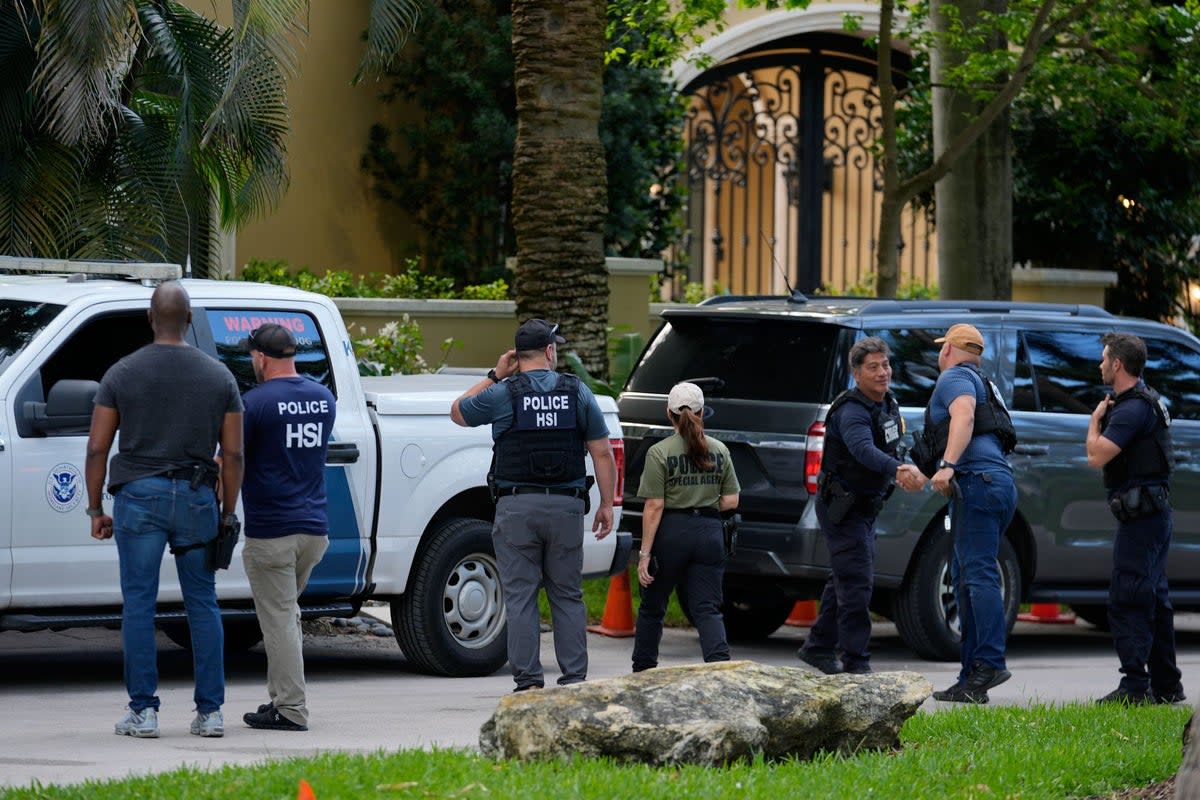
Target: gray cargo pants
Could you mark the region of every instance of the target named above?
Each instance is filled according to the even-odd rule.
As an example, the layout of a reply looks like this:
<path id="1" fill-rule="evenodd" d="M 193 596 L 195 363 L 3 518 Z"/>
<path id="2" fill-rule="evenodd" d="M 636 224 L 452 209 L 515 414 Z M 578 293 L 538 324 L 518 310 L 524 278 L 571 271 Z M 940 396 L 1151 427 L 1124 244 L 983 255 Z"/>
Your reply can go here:
<path id="1" fill-rule="evenodd" d="M 545 684 L 540 657 L 540 623 L 537 599 L 539 587 L 544 585 L 551 608 L 555 654 L 561 673 L 558 683 L 564 685 L 583 682 L 587 675 L 586 613 L 581 590 L 584 504 L 582 499 L 559 495 L 521 494 L 502 496 L 497 503 L 493 539 L 506 606 L 508 656 L 517 688 Z"/>

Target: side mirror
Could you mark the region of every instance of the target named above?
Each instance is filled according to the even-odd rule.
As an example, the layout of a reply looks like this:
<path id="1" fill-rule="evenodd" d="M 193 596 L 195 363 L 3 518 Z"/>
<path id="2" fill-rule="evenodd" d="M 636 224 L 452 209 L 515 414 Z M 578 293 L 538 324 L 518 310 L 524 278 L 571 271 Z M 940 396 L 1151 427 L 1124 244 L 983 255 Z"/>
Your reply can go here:
<path id="1" fill-rule="evenodd" d="M 33 430 L 44 435 L 55 436 L 85 433 L 89 430 L 95 397 L 100 383 L 90 380 L 65 379 L 57 382 L 50 389 L 46 402 L 26 401 L 23 410 L 24 418 Z"/>

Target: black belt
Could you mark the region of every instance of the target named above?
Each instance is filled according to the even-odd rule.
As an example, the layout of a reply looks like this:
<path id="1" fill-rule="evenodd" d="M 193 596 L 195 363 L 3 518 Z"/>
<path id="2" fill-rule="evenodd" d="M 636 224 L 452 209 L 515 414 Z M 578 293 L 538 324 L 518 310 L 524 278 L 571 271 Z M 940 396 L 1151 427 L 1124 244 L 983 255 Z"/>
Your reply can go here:
<path id="1" fill-rule="evenodd" d="M 664 514 L 678 514 L 696 517 L 696 516 L 720 519 L 720 512 L 716 509 L 709 507 L 697 507 L 693 508 L 664 509 Z"/>
<path id="2" fill-rule="evenodd" d="M 587 494 L 586 490 L 577 488 L 567 488 L 532 486 L 521 486 L 505 487 L 498 490 L 500 495 L 537 494 L 567 496 L 581 499 L 585 498 Z"/>
<path id="3" fill-rule="evenodd" d="M 157 473 L 154 477 L 161 477 L 170 479 L 185 480 L 190 481 L 195 473 L 193 467 L 179 467 L 161 473 Z"/>

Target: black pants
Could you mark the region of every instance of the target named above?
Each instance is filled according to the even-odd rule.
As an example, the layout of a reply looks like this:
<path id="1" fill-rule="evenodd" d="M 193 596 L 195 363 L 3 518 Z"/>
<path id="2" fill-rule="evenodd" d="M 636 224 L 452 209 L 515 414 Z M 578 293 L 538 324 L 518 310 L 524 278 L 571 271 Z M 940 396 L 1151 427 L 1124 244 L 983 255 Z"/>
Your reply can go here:
<path id="1" fill-rule="evenodd" d="M 1109 621 L 1123 676 L 1121 686 L 1133 692 L 1169 693 L 1179 685 L 1182 672 L 1177 668 L 1172 604 L 1169 599 L 1165 568 L 1172 531 L 1172 512 L 1166 510 L 1141 519 L 1119 523 L 1114 544 L 1113 569 L 1109 602 Z"/>
<path id="2" fill-rule="evenodd" d="M 728 661 L 730 657 L 721 611 L 723 574 L 725 555 L 721 519 L 667 511 L 663 515 L 652 548 L 658 568 L 651 586 L 642 588 L 632 659 L 634 672 L 657 666 L 665 610 L 672 592 L 677 584 L 683 582 L 692 619 L 699 635 L 704 662 Z"/>
<path id="3" fill-rule="evenodd" d="M 831 654 L 836 650 L 842 650 L 843 665 L 848 669 L 870 663 L 869 645 L 871 626 L 869 607 L 873 588 L 873 564 L 875 545 L 875 514 L 853 509 L 836 525 L 828 520 L 825 504 L 818 499 L 815 510 L 829 549 L 832 574 L 825 585 L 820 602 L 820 613 L 803 646 L 805 650 Z"/>

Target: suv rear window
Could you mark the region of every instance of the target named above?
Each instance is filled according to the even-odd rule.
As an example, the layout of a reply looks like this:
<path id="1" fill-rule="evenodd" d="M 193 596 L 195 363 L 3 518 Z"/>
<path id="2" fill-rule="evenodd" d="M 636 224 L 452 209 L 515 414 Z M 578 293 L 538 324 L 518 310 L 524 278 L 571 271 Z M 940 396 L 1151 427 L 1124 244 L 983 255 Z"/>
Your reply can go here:
<path id="1" fill-rule="evenodd" d="M 827 379 L 841 326 L 772 319 L 722 319 L 698 316 L 672 319 L 652 342 L 629 381 L 628 389 L 635 392 L 667 394 L 677 382 L 710 378 L 700 383 L 708 397 L 732 399 L 821 403 L 827 400 Z"/>

